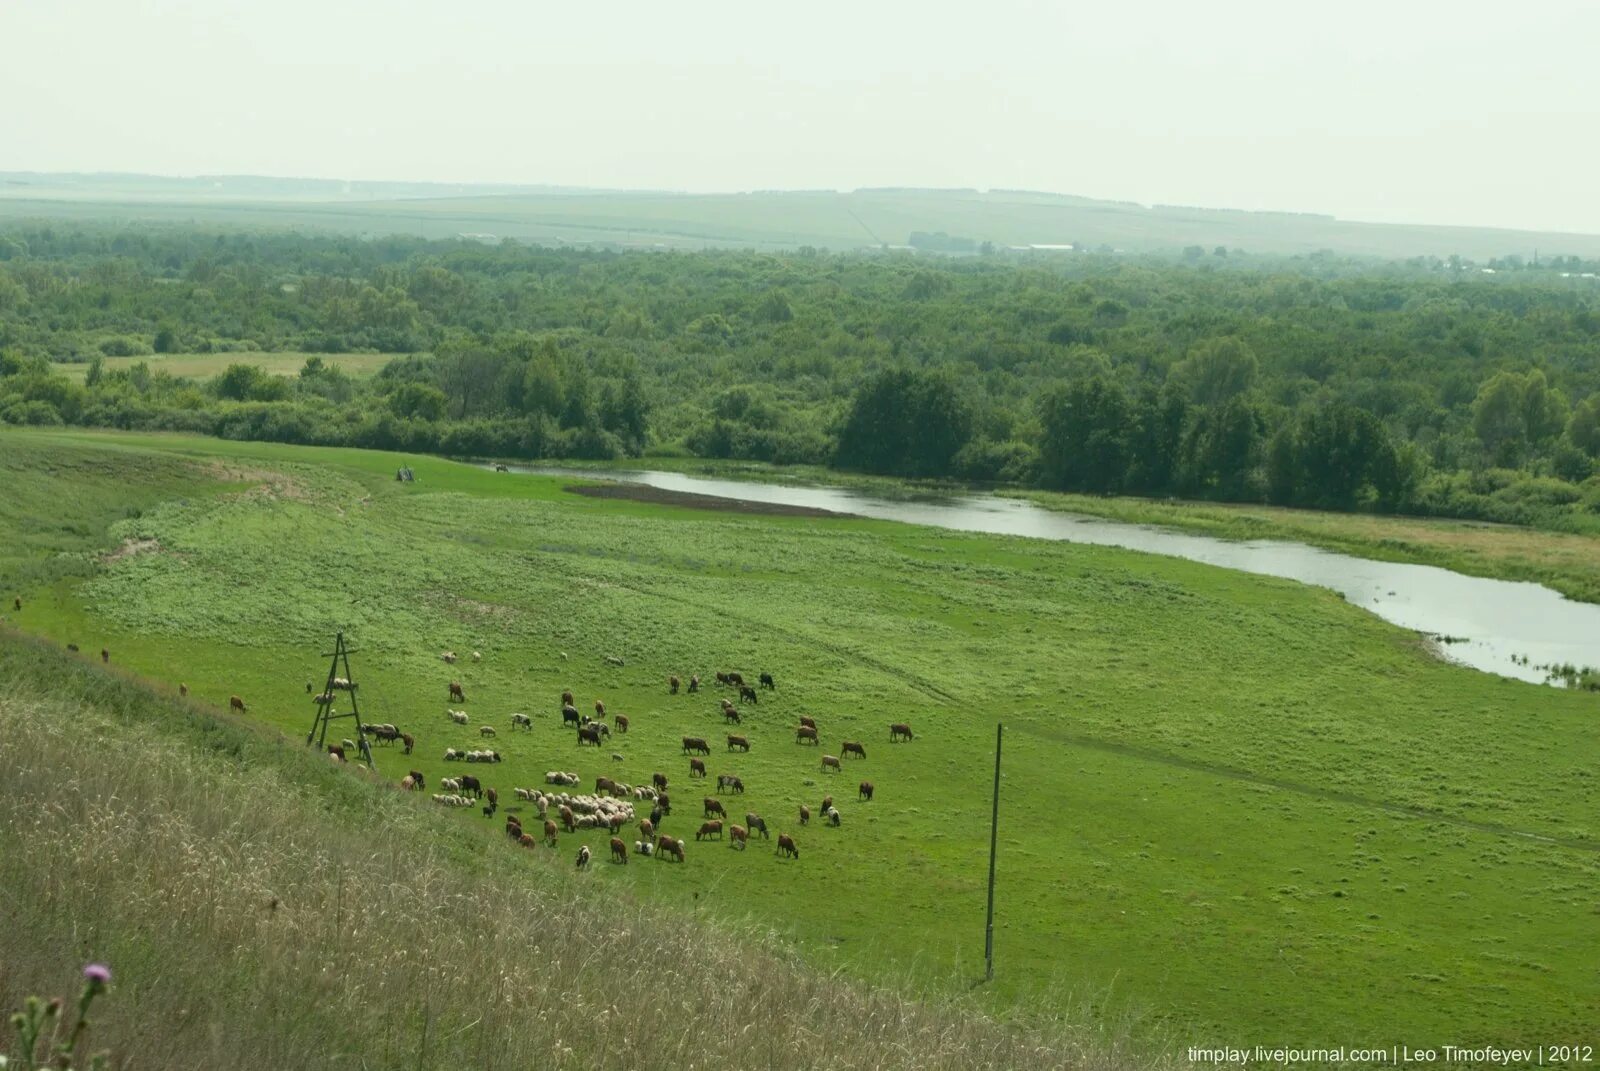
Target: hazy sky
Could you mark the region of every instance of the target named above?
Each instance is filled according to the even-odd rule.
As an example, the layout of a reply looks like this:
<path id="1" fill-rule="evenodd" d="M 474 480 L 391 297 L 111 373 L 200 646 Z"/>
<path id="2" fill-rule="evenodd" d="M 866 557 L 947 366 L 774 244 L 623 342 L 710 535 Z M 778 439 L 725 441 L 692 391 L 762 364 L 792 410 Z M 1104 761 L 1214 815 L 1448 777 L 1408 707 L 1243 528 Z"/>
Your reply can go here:
<path id="1" fill-rule="evenodd" d="M 486 0 L 269 0 L 0 0 L 0 170 L 118 170 L 169 174 L 244 173 L 344 178 L 518 182 L 703 191 L 891 185 L 1024 187 L 1135 201 L 1331 212 L 1347 218 L 1600 231 L 1600 0 L 1353 0 L 1316 4 L 1279 0 L 1107 0 L 1100 2 L 811 0 L 805 3 Z"/>

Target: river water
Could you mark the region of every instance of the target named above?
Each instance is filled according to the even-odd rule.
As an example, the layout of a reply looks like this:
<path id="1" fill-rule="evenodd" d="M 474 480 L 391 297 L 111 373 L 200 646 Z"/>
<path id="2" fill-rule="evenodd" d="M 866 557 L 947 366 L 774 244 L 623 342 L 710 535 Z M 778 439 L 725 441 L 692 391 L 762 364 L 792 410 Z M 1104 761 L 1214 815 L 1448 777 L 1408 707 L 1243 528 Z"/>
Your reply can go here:
<path id="1" fill-rule="evenodd" d="M 1050 510 L 1022 500 L 975 493 L 905 500 L 880 498 L 846 489 L 706 478 L 659 471 L 572 469 L 512 466 L 512 471 L 637 483 L 670 491 L 815 508 L 879 519 L 958 530 L 1120 547 L 1322 586 L 1341 593 L 1347 600 L 1399 626 L 1433 636 L 1460 640 L 1438 645 L 1443 657 L 1473 668 L 1536 683 L 1547 683 L 1547 674 L 1537 666 L 1563 663 L 1581 667 L 1600 663 L 1600 605 L 1572 601 L 1543 585 L 1474 577 L 1431 566 L 1370 560 L 1285 541 L 1234 541 Z"/>

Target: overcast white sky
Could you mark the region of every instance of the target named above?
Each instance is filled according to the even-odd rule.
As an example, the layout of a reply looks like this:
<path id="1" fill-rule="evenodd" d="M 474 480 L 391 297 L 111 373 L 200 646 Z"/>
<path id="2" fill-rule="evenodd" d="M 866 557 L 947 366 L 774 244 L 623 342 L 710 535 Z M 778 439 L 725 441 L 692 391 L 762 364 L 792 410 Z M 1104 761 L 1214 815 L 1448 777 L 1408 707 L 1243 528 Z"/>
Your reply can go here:
<path id="1" fill-rule="evenodd" d="M 1600 0 L 1338 0 L 1108 0 L 1104 2 L 817 0 L 802 3 L 489 0 L 209 0 L 0 0 L 0 170 L 118 170 L 168 174 L 243 173 L 343 178 L 514 182 L 706 191 L 887 185 L 1022 187 L 1136 201 L 1331 212 L 1347 218 L 1600 231 Z"/>

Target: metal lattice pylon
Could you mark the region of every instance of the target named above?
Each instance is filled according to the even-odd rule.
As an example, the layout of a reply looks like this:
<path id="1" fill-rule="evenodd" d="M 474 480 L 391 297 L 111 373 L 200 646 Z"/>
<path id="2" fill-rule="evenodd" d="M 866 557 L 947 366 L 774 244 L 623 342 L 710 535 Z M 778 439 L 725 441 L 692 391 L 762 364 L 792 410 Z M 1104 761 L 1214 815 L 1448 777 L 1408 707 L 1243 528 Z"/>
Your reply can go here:
<path id="1" fill-rule="evenodd" d="M 315 699 L 317 710 L 306 744 L 325 747 L 330 721 L 353 718 L 357 732 L 356 739 L 361 756 L 372 770 L 376 771 L 375 761 L 365 729 L 360 717 L 356 683 L 349 666 L 349 655 L 353 652 L 347 647 L 342 631 L 337 633 L 334 651 L 323 655 L 331 658 L 330 668 L 324 688 Z M 337 713 L 332 709 L 336 692 L 347 692 L 351 709 L 346 713 Z M 336 688 L 335 681 L 340 681 L 343 686 Z M 342 678 L 339 672 L 342 662 L 343 668 Z"/>

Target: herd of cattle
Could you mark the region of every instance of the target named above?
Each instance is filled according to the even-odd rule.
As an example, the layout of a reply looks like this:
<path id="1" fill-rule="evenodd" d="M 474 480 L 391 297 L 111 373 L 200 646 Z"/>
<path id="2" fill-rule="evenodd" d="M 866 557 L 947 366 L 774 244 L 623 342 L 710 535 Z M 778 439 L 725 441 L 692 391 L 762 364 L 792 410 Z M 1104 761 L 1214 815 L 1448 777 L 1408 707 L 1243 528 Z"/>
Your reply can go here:
<path id="1" fill-rule="evenodd" d="M 610 831 L 610 861 L 625 865 L 631 846 L 619 834 L 625 825 L 637 821 L 639 837 L 632 841 L 631 854 L 686 862 L 685 839 L 668 836 L 659 828 L 673 810 L 667 774 L 654 772 L 651 785 L 632 786 L 605 776 L 596 777 L 592 794 L 569 794 L 581 781 L 576 772 L 555 769 L 545 774 L 545 788 L 516 787 L 511 791 L 532 811 L 526 831 L 521 816 L 508 812 L 505 819 L 506 836 L 523 847 L 558 846 L 559 834 L 598 829 Z M 745 793 L 744 781 L 737 774 L 717 774 L 716 793 L 701 800 L 702 821 L 695 832 L 695 841 L 725 840 L 742 851 L 754 837 L 772 840 L 767 819 L 753 810 L 743 813 L 743 824 L 732 821 L 720 797 Z M 561 693 L 561 727 L 575 731 L 578 746 L 597 746 L 629 731 L 629 718 L 616 712 L 608 723 L 604 701 L 595 700 L 593 716 L 579 711 L 571 690 Z M 475 775 L 442 778 L 432 799 L 444 807 L 480 806 L 485 817 L 492 818 L 499 809 L 499 793 Z M 711 756 L 711 744 L 704 737 L 682 736 L 681 751 L 689 760 L 689 779 L 709 778 L 704 756 Z M 842 772 L 845 759 L 868 757 L 862 741 L 843 741 L 838 755 L 820 755 L 821 772 Z M 716 685 L 735 690 L 741 702 L 759 704 L 759 694 L 739 672 L 716 672 Z M 447 762 L 499 763 L 503 757 L 495 750 L 448 747 L 442 755 Z M 404 742 L 407 755 L 412 752 L 416 739 L 388 724 L 362 726 L 378 743 Z M 821 744 L 815 719 L 801 715 L 795 728 L 796 744 Z M 832 795 L 824 796 L 816 813 L 823 823 L 837 828 L 843 822 Z M 675 675 L 668 677 L 668 694 L 700 692 L 701 678 L 693 674 L 685 681 Z M 798 860 L 800 848 L 791 833 L 777 833 L 775 854 Z M 743 725 L 743 717 L 732 699 L 723 697 L 720 706 L 726 725 Z M 726 733 L 726 752 L 749 753 L 751 745 L 746 734 Z M 427 781 L 422 771 L 412 770 L 399 782 L 404 790 L 425 791 Z M 914 739 L 909 723 L 891 724 L 889 738 L 892 743 Z M 510 714 L 511 730 L 532 731 L 533 719 L 523 712 Z M 453 725 L 467 726 L 472 720 L 464 709 L 446 708 L 446 716 Z M 451 703 L 466 703 L 466 690 L 459 680 L 447 683 Z M 872 801 L 875 785 L 865 779 L 858 784 L 858 801 Z M 814 814 L 810 806 L 800 805 L 796 816 L 799 826 L 808 826 Z M 353 741 L 328 748 L 335 761 L 344 761 Z M 593 854 L 584 844 L 575 857 L 578 869 L 586 869 Z M 774 677 L 764 672 L 757 678 L 762 689 L 776 692 Z M 481 739 L 496 736 L 496 727 L 484 723 L 476 728 Z M 636 816 L 635 804 L 650 806 L 648 819 Z M 454 652 L 444 652 L 443 660 L 454 664 Z"/>

